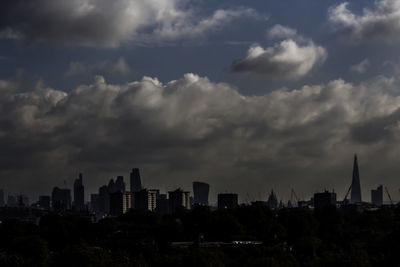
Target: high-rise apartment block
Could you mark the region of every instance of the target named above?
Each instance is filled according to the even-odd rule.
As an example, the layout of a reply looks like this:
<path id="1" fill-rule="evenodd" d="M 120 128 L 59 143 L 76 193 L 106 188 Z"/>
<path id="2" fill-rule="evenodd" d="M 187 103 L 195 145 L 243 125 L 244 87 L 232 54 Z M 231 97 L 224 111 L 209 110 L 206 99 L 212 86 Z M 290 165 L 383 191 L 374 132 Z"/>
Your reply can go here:
<path id="1" fill-rule="evenodd" d="M 135 209 L 154 211 L 156 210 L 157 200 L 157 190 L 150 190 L 144 189 L 142 190 L 134 193 L 134 197 Z"/>
<path id="2" fill-rule="evenodd" d="M 179 208 L 191 209 L 190 208 L 190 199 L 189 201 L 190 192 L 183 191 L 183 190 L 179 188 L 174 191 L 170 191 L 168 192 L 169 196 L 169 212 L 173 213 L 174 212 Z"/>
<path id="3" fill-rule="evenodd" d="M 110 215 L 114 216 L 118 216 L 123 214 L 127 212 L 131 207 L 130 205 L 131 203 L 131 193 L 129 192 L 115 192 L 110 194 Z"/>

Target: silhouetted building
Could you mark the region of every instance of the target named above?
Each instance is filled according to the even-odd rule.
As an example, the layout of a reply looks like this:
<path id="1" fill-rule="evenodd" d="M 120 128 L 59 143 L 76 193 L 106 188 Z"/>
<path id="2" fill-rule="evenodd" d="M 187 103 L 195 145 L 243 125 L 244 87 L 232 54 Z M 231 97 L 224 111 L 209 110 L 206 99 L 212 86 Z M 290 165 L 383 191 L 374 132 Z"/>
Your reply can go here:
<path id="1" fill-rule="evenodd" d="M 0 207 L 4 207 L 5 206 L 4 193 L 4 192 L 1 188 L 0 191 Z"/>
<path id="2" fill-rule="evenodd" d="M 315 193 L 314 196 L 314 207 L 315 209 L 319 209 L 327 206 L 336 205 L 336 193 L 327 191 L 325 190 L 324 192 L 320 193 Z"/>
<path id="3" fill-rule="evenodd" d="M 98 211 L 102 213 L 109 213 L 110 211 L 110 203 L 108 187 L 109 186 L 105 185 L 99 188 L 98 207 Z"/>
<path id="4" fill-rule="evenodd" d="M 142 190 L 134 193 L 134 197 L 135 209 L 147 210 L 151 211 L 155 211 L 157 202 L 157 191 L 155 190 L 150 190 L 144 189 Z"/>
<path id="5" fill-rule="evenodd" d="M 39 207 L 45 210 L 50 210 L 51 197 L 50 196 L 42 195 L 43 196 L 39 196 L 39 200 L 38 203 Z"/>
<path id="6" fill-rule="evenodd" d="M 156 212 L 162 215 L 167 214 L 169 212 L 168 208 L 169 204 L 168 199 L 166 194 L 159 194 L 156 201 Z"/>
<path id="7" fill-rule="evenodd" d="M 362 201 L 361 194 L 361 188 L 360 181 L 358 164 L 357 155 L 355 155 L 354 158 L 353 171 L 351 189 L 351 203 L 359 203 Z"/>
<path id="8" fill-rule="evenodd" d="M 276 195 L 272 189 L 271 192 L 269 196 L 267 201 L 268 205 L 269 208 L 272 209 L 277 209 L 279 203 L 277 198 Z"/>
<path id="9" fill-rule="evenodd" d="M 218 208 L 221 209 L 232 208 L 236 208 L 238 205 L 238 196 L 237 194 L 229 193 L 220 193 L 222 194 L 218 194 Z"/>
<path id="10" fill-rule="evenodd" d="M 79 210 L 81 211 L 85 209 L 84 192 L 83 180 L 82 173 L 79 173 L 79 178 L 74 181 L 74 200 L 73 205 L 74 209 Z"/>
<path id="11" fill-rule="evenodd" d="M 117 188 L 113 179 L 111 178 L 108 184 L 108 193 L 110 194 L 116 192 L 117 192 Z"/>
<path id="12" fill-rule="evenodd" d="M 99 194 L 91 194 L 90 197 L 90 210 L 91 212 L 95 212 L 95 213 L 99 212 Z"/>
<path id="13" fill-rule="evenodd" d="M 142 188 L 140 173 L 138 168 L 133 168 L 130 174 L 130 190 L 133 195 L 136 192 L 138 192 L 143 189 Z M 134 197 L 132 197 L 131 207 L 134 208 L 135 208 Z"/>
<path id="14" fill-rule="evenodd" d="M 373 205 L 378 206 L 382 206 L 383 202 L 383 186 L 381 185 L 379 185 L 376 190 L 371 190 L 371 201 Z"/>
<path id="15" fill-rule="evenodd" d="M 130 209 L 131 197 L 131 193 L 129 192 L 115 192 L 110 194 L 110 214 L 114 216 L 118 216 L 125 213 Z"/>
<path id="16" fill-rule="evenodd" d="M 63 211 L 71 209 L 71 190 L 69 189 L 61 189 L 57 187 L 54 187 L 52 193 L 52 206 L 53 210 L 58 211 Z"/>
<path id="17" fill-rule="evenodd" d="M 179 188 L 174 191 L 170 191 L 168 192 L 169 196 L 169 212 L 173 213 L 174 212 L 179 208 L 184 207 L 182 208 L 189 209 L 190 209 L 190 199 L 189 201 L 190 192 L 186 192 Z"/>
<path id="18" fill-rule="evenodd" d="M 210 187 L 209 184 L 202 182 L 193 182 L 194 203 L 195 204 L 196 204 L 208 206 L 208 202 L 209 192 Z"/>
<path id="19" fill-rule="evenodd" d="M 124 181 L 124 177 L 122 176 L 118 176 L 115 183 L 115 190 L 121 192 L 125 192 L 126 190 L 126 186 Z"/>

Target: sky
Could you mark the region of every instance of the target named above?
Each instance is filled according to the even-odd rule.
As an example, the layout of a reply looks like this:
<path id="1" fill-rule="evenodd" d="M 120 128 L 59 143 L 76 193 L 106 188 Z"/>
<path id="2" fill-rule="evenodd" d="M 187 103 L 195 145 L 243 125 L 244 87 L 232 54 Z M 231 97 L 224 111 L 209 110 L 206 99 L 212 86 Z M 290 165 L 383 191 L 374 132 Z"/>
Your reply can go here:
<path id="1" fill-rule="evenodd" d="M 179 187 L 191 191 L 192 181 L 204 181 L 211 185 L 211 202 L 215 201 L 217 192 L 237 192 L 241 202 L 267 199 L 267 194 L 273 189 L 279 198 L 288 201 L 292 187 L 300 198 L 309 199 L 313 193 L 327 189 L 335 191 L 342 200 L 350 185 L 354 153 L 358 154 L 363 200 L 370 201 L 370 190 L 381 184 L 388 187 L 393 199 L 400 199 L 400 152 L 399 148 L 400 134 L 400 0 L 368 0 L 347 2 L 327 0 L 246 1 L 232 0 L 2 0 L 0 11 L 0 185 L 6 194 L 24 193 L 34 200 L 40 195 L 49 194 L 54 186 L 71 187 L 79 172 L 83 172 L 87 198 L 110 179 L 123 174 L 128 185 L 130 169 L 140 167 L 143 184 L 149 188 L 158 188 L 165 192 Z"/>

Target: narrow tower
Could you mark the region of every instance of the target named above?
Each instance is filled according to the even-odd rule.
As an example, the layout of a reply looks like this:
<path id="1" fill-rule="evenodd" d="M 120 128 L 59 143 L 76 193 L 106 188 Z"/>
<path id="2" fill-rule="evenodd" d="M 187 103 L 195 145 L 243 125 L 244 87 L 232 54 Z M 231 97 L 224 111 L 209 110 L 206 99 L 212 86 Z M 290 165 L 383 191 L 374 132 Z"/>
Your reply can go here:
<path id="1" fill-rule="evenodd" d="M 361 202 L 361 189 L 359 173 L 357 157 L 356 153 L 354 157 L 353 173 L 352 177 L 351 194 L 351 203 L 357 203 Z"/>

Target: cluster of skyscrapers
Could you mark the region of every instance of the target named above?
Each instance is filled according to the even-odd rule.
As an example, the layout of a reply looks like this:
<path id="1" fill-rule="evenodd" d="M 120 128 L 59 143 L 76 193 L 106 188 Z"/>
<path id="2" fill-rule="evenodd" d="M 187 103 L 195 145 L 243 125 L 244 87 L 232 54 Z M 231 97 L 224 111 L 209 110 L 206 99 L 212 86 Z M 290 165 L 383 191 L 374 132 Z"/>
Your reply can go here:
<path id="1" fill-rule="evenodd" d="M 209 184 L 197 181 L 193 182 L 193 196 L 191 196 L 189 191 L 185 191 L 179 188 L 166 194 L 162 194 L 159 189 L 148 189 L 143 187 L 139 169 L 134 167 L 130 173 L 130 186 L 128 191 L 123 176 L 117 176 L 116 180 L 110 179 L 109 183 L 99 187 L 98 192 L 91 194 L 89 202 L 85 202 L 85 188 L 83 184 L 83 175 L 79 173 L 78 178 L 74 180 L 73 189 L 73 200 L 71 197 L 71 189 L 65 188 L 54 187 L 51 196 L 43 195 L 39 197 L 39 201 L 29 206 L 29 199 L 23 195 L 9 195 L 7 199 L 7 203 L 4 202 L 4 192 L 0 189 L 0 207 L 4 206 L 13 207 L 31 207 L 43 210 L 52 210 L 58 212 L 65 212 L 70 211 L 95 214 L 97 219 L 107 216 L 117 216 L 125 213 L 130 209 L 147 210 L 163 214 L 170 213 L 175 211 L 180 208 L 190 209 L 194 205 L 198 205 L 209 206 L 209 194 L 210 188 Z M 313 207 L 318 209 L 327 205 L 365 205 L 361 197 L 361 187 L 357 156 L 354 157 L 352 181 L 343 201 L 337 201 L 335 192 L 326 191 L 319 193 L 315 193 L 313 198 L 307 201 L 303 201 L 299 200 L 293 190 L 291 200 L 285 206 L 277 197 L 273 190 L 269 195 L 267 201 L 254 201 L 250 205 L 259 206 L 267 206 L 273 209 L 297 207 Z M 219 209 L 228 208 L 235 208 L 238 204 L 238 195 L 233 193 L 222 193 L 218 195 L 218 201 L 217 205 Z M 383 186 L 379 185 L 376 189 L 371 190 L 371 199 L 373 207 L 378 207 L 383 205 Z M 389 198 L 392 201 L 387 188 L 385 188 Z M 346 199 L 351 191 L 350 200 Z M 296 199 L 292 199 L 294 195 Z"/>

